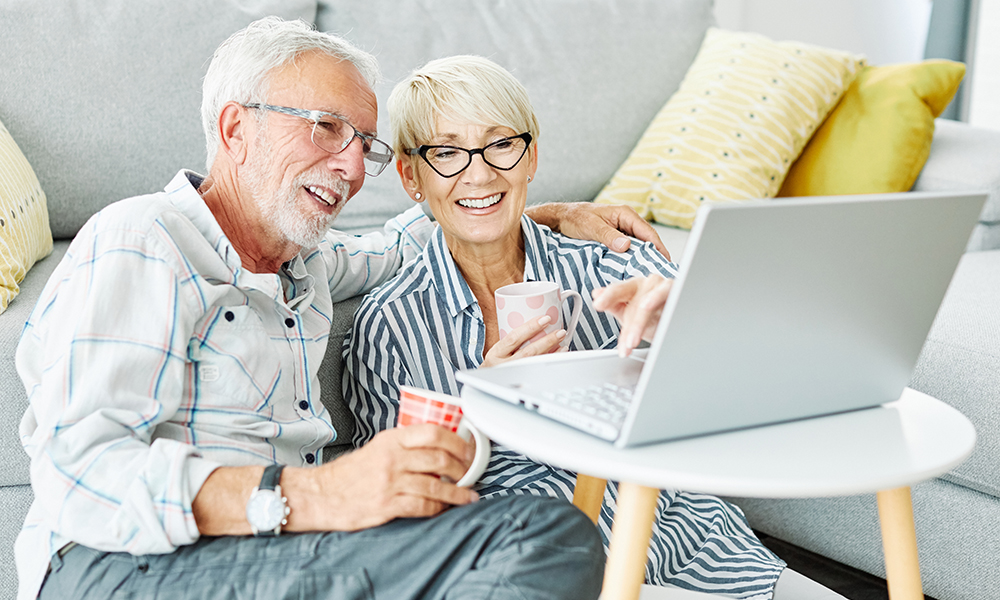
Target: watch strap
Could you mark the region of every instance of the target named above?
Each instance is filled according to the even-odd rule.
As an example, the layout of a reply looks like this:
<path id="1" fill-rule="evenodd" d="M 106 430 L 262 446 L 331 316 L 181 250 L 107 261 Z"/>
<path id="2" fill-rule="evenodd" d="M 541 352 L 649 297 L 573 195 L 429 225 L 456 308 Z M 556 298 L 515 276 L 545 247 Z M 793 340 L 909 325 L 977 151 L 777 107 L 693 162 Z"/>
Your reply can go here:
<path id="1" fill-rule="evenodd" d="M 272 492 L 279 488 L 280 477 L 285 465 L 278 464 L 265 467 L 260 483 L 257 489 L 254 493 L 261 491 Z M 254 535 L 257 537 L 274 537 L 280 534 L 280 525 L 273 529 L 256 531 Z M 285 514 L 289 513 L 286 505 Z M 282 502 L 284 505 L 284 498 Z"/>
<path id="2" fill-rule="evenodd" d="M 258 488 L 260 490 L 274 490 L 279 485 L 281 473 L 285 466 L 286 465 L 277 464 L 268 466 L 265 468 Z"/>

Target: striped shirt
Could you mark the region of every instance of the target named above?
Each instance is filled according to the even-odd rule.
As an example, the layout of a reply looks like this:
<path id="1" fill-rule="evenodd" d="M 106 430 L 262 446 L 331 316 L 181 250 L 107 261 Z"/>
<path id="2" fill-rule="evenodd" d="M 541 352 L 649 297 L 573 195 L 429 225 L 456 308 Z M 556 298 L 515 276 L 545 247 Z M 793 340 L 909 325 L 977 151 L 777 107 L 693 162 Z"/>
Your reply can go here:
<path id="1" fill-rule="evenodd" d="M 320 396 L 317 374 L 329 339 L 333 303 L 365 291 L 386 280 L 421 250 L 434 226 L 416 207 L 387 224 L 386 232 L 357 237 L 331 231 L 317 248 L 305 249 L 275 274 L 257 274 L 242 268 L 240 258 L 197 191 L 201 177 L 183 170 L 160 193 L 119 201 L 94 215 L 78 234 L 48 282 L 23 331 L 15 362 L 28 392 L 29 406 L 20 426 L 21 441 L 30 458 L 34 500 L 16 544 L 20 599 L 36 597 L 53 553 L 71 541 L 106 552 L 167 553 L 200 537 L 191 506 L 205 479 L 216 467 L 281 463 L 300 467 L 321 462 L 321 448 L 337 436 Z"/>
<path id="2" fill-rule="evenodd" d="M 401 271 L 398 277 L 369 294 L 357 311 L 353 328 L 345 340 L 344 397 L 356 417 L 355 446 L 369 441 L 378 431 L 395 426 L 399 388 L 403 384 L 459 396 L 458 371 L 477 368 L 482 364 L 485 333 L 482 311 L 447 248 L 443 233 L 438 229 L 419 258 Z M 648 553 L 647 581 L 656 584 L 667 583 L 689 589 L 744 598 L 768 599 L 784 564 L 757 540 L 739 509 L 713 496 L 667 490 L 660 494 L 656 524 Z M 552 281 L 581 294 L 584 305 L 578 325 L 572 334 L 569 350 L 615 348 L 619 331 L 617 320 L 593 308 L 592 290 L 626 278 L 656 273 L 673 278 L 677 267 L 662 257 L 650 243 L 633 243 L 628 253 L 615 253 L 600 244 L 566 238 L 524 216 L 521 221 L 525 250 L 524 281 Z M 576 474 L 550 465 L 541 464 L 507 448 L 494 444 L 489 467 L 475 487 L 484 498 L 515 493 L 571 498 Z M 617 496 L 617 486 L 611 483 L 606 490 L 599 527 L 607 545 Z"/>

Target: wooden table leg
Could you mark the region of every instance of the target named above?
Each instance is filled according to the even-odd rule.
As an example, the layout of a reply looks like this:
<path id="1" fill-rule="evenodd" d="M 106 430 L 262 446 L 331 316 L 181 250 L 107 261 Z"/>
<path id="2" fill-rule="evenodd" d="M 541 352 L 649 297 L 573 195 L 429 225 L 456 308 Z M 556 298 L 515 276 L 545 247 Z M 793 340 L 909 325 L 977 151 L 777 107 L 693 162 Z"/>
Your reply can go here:
<path id="1" fill-rule="evenodd" d="M 599 518 L 605 490 L 608 481 L 581 474 L 577 474 L 573 497 L 573 504 L 577 507 L 589 517 L 593 523 L 597 524 Z"/>
<path id="2" fill-rule="evenodd" d="M 623 482 L 618 487 L 618 498 L 601 595 L 601 600 L 637 600 L 644 580 L 647 557 L 647 550 L 651 536 L 659 490 Z"/>
<path id="3" fill-rule="evenodd" d="M 924 600 L 921 581 L 911 494 L 909 486 L 877 493 L 877 498 L 883 543 L 889 596 L 890 600 Z"/>

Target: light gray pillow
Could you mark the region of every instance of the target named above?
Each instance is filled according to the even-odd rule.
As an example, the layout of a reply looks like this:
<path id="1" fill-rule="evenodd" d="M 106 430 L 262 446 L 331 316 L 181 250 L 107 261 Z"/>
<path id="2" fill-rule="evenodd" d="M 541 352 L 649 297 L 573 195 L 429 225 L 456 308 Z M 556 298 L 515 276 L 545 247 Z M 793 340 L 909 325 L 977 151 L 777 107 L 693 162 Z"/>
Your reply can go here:
<path id="1" fill-rule="evenodd" d="M 400 0 L 388 11 L 383 4 L 362 0 L 320 0 L 317 28 L 341 34 L 378 57 L 386 80 L 376 88 L 380 107 L 379 132 L 389 132 L 385 103 L 395 83 L 431 59 L 458 54 L 480 54 L 506 67 L 526 86 L 540 121 L 540 166 L 535 180 L 529 186 L 529 202 L 592 200 L 620 166 L 658 110 L 675 91 L 698 50 L 707 28 L 713 24 L 712 1 L 704 0 Z M 347 206 L 336 224 L 339 229 L 376 227 L 413 203 L 403 192 L 396 174 L 389 168 L 377 178 L 369 178 L 361 192 Z"/>
<path id="2" fill-rule="evenodd" d="M 47 195 L 53 237 L 70 238 L 95 211 L 120 198 L 157 191 L 181 168 L 204 170 L 205 152 L 199 112 L 202 80 L 215 48 L 232 33 L 261 17 L 271 14 L 314 22 L 316 0 L 176 0 L 169 2 L 105 2 L 94 0 L 40 0 L 29 2 L 3 2 L 0 13 L 0 116 L 33 167 Z"/>

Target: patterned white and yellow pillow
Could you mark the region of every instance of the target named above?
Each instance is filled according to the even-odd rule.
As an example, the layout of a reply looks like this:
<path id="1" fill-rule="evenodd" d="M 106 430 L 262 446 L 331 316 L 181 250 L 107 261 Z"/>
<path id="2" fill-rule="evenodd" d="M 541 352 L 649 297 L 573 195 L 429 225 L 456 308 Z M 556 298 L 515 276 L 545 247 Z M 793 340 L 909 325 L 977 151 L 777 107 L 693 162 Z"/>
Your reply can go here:
<path id="1" fill-rule="evenodd" d="M 32 168 L 4 125 L 0 122 L 0 312 L 4 311 L 19 291 L 19 284 L 36 261 L 51 253 L 53 243 L 50 229 L 45 195 Z"/>
<path id="2" fill-rule="evenodd" d="M 793 161 L 856 76 L 865 59 L 852 54 L 795 42 L 774 42 L 758 34 L 734 32 L 711 28 L 678 91 L 673 95 L 656 116 L 624 163 L 597 197 L 596 202 L 632 205 L 642 216 L 667 224 L 690 229 L 698 206 L 703 200 L 731 201 L 775 196 Z"/>

